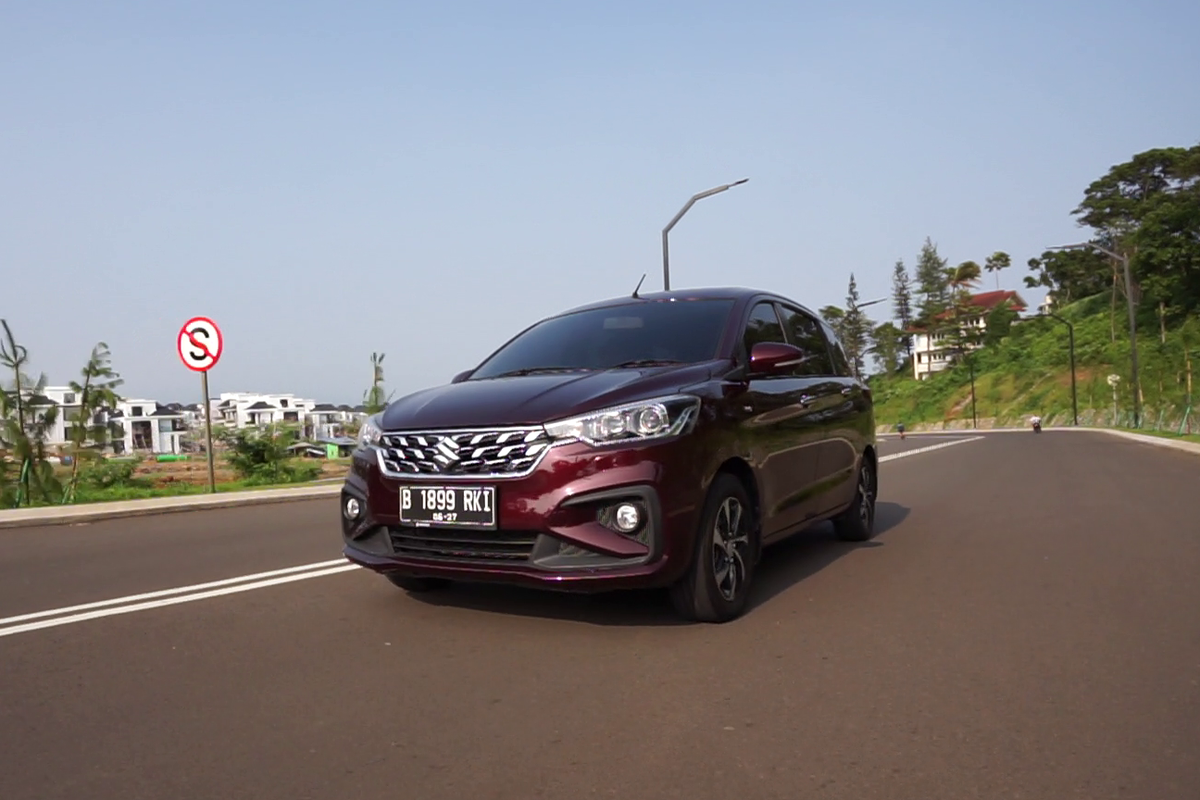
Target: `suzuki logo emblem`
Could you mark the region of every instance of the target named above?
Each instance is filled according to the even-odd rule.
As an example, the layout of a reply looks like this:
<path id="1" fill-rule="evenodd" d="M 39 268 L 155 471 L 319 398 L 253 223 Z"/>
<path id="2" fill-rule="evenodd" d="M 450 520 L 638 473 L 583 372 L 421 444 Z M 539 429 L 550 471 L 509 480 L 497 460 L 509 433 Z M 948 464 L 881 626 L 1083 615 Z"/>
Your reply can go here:
<path id="1" fill-rule="evenodd" d="M 436 446 L 435 460 L 445 465 L 458 461 L 460 457 L 458 453 L 458 445 L 451 438 L 447 437 L 439 442 Z"/>

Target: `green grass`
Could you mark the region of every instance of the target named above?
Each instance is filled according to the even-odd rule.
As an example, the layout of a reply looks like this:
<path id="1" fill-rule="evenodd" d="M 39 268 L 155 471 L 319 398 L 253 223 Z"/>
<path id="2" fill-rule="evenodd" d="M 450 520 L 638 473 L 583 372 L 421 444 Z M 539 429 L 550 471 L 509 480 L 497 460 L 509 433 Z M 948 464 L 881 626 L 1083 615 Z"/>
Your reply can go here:
<path id="1" fill-rule="evenodd" d="M 983 427 L 1023 424 L 1032 413 L 1041 415 L 1046 424 L 1071 424 L 1072 414 L 1067 326 L 1047 318 L 1016 323 L 1005 339 L 974 354 L 976 411 Z M 1075 324 L 1079 421 L 1081 425 L 1130 426 L 1133 396 L 1129 386 L 1129 342 L 1123 314 L 1117 313 L 1115 342 L 1108 298 L 1100 295 L 1076 303 L 1058 312 Z M 892 426 L 902 421 L 911 429 L 922 423 L 971 424 L 970 373 L 964 364 L 919 382 L 912 378 L 911 366 L 901 375 L 871 377 L 878 424 Z M 1141 430 L 1178 432 L 1187 409 L 1183 334 L 1177 329 L 1168 331 L 1165 343 L 1160 340 L 1158 328 L 1147 320 L 1139 330 L 1138 345 L 1144 410 Z M 1115 419 L 1112 390 L 1106 376 L 1120 373 Z M 1200 427 L 1200 414 L 1192 410 L 1193 425 Z M 1199 341 L 1187 344 L 1195 355 L 1200 348 Z"/>
<path id="2" fill-rule="evenodd" d="M 180 481 L 164 486 L 152 486 L 152 478 L 139 476 L 122 485 L 107 486 L 102 488 L 81 483 L 77 488 L 75 502 L 67 505 L 74 505 L 208 494 L 210 490 L 207 483 L 197 484 Z M 264 483 L 259 480 L 248 479 L 218 482 L 215 487 L 216 493 L 223 493 L 288 488 L 317 485 L 331 479 L 318 477 L 312 479 L 278 483 Z M 41 500 L 35 500 L 30 507 L 44 507 L 58 505 Z"/>

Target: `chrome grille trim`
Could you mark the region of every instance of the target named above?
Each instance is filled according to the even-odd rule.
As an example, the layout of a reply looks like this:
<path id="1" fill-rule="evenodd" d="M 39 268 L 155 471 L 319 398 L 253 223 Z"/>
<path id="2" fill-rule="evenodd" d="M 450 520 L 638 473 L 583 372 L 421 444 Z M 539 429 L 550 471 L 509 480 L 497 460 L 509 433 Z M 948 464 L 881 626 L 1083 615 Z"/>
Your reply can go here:
<path id="1" fill-rule="evenodd" d="M 550 449 L 560 443 L 553 441 L 541 424 L 500 428 L 399 431 L 384 432 L 374 447 L 381 472 L 389 478 L 417 479 L 477 478 L 494 479 L 526 477 L 533 472 Z"/>

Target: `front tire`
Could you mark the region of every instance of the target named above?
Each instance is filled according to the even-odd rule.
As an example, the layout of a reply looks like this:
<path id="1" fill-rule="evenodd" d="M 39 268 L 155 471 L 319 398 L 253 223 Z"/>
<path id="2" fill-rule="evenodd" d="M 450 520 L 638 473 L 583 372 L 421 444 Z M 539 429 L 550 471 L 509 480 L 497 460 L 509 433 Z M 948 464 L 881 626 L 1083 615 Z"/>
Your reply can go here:
<path id="1" fill-rule="evenodd" d="M 701 622 L 722 623 L 735 619 L 744 613 L 752 586 L 756 557 L 756 527 L 752 505 L 746 487 L 733 475 L 722 473 L 715 480 L 706 500 L 690 569 L 671 590 L 671 598 L 677 612 L 686 619 Z"/>
<path id="2" fill-rule="evenodd" d="M 386 572 L 385 577 L 394 585 L 410 593 L 423 593 L 448 588 L 450 584 L 449 580 L 439 578 L 419 577 Z"/>
<path id="3" fill-rule="evenodd" d="M 876 498 L 878 483 L 873 461 L 868 454 L 864 454 L 859 469 L 855 497 L 851 505 L 833 520 L 836 535 L 841 541 L 856 542 L 868 541 L 873 535 L 876 509 Z"/>

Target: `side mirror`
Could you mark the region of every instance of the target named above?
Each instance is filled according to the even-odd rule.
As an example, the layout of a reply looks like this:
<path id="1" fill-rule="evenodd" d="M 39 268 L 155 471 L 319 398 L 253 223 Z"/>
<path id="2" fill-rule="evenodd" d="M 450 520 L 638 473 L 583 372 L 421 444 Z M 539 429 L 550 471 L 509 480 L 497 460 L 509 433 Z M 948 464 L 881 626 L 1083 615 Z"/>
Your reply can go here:
<path id="1" fill-rule="evenodd" d="M 466 370 L 457 374 L 452 378 L 451 383 L 454 384 L 459 383 L 464 381 L 471 375 L 474 370 Z"/>
<path id="2" fill-rule="evenodd" d="M 753 346 L 749 358 L 749 375 L 754 376 L 765 376 L 784 372 L 802 363 L 806 359 L 804 351 L 792 345 L 778 342 L 761 342 Z"/>

